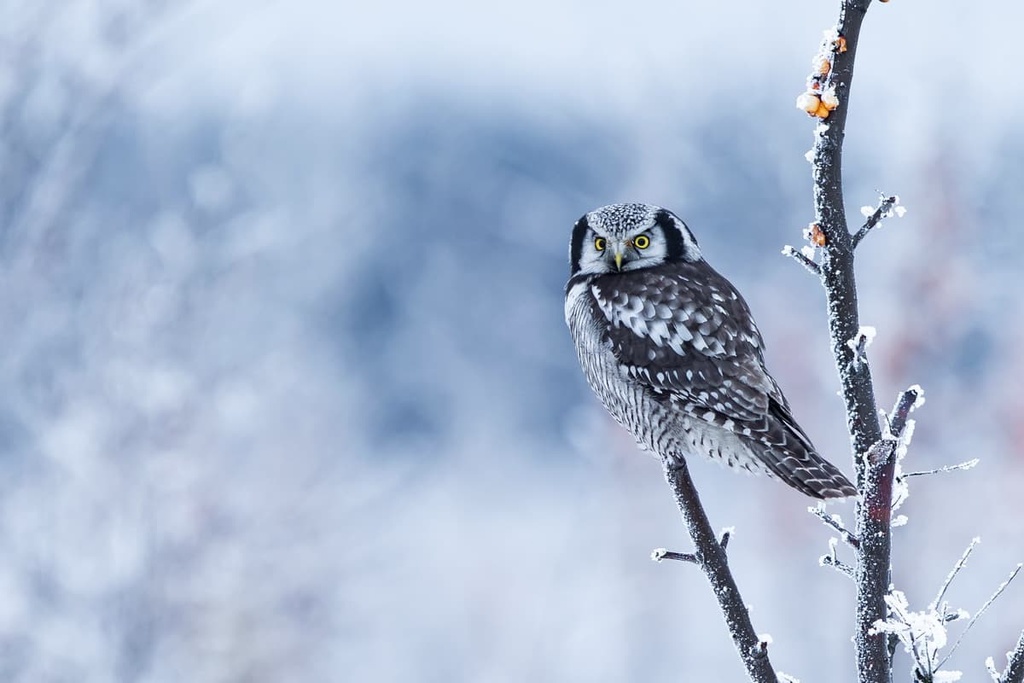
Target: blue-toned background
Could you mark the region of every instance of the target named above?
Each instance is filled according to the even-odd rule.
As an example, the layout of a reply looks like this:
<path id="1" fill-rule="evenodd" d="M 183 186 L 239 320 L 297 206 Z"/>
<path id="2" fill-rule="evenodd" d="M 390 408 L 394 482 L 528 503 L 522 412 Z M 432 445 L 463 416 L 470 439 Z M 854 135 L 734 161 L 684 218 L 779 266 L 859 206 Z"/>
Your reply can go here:
<path id="1" fill-rule="evenodd" d="M 8 0 L 0 12 L 0 679 L 16 681 L 487 681 L 744 680 L 707 583 L 693 567 L 650 563 L 652 547 L 689 548 L 661 470 L 606 416 L 583 382 L 561 314 L 569 230 L 580 214 L 605 203 L 637 199 L 670 207 L 692 226 L 709 260 L 746 294 L 769 346 L 768 361 L 806 430 L 830 459 L 852 472 L 818 281 L 779 253 L 813 217 L 807 151 L 814 123 L 794 107 L 824 29 L 834 21 L 837 3 L 535 2 L 346 3 L 257 0 Z M 873 4 L 864 28 L 845 149 L 850 220 L 882 193 L 899 193 L 909 212 L 870 237 L 858 252 L 862 320 L 880 331 L 870 353 L 882 407 L 913 382 L 928 392 L 906 469 L 926 469 L 980 457 L 973 471 L 915 479 L 896 542 L 894 581 L 923 609 L 973 535 L 984 539 L 946 597 L 973 613 L 1024 554 L 1019 499 L 1024 480 L 1022 232 L 1024 143 L 1015 31 L 1024 14 L 1017 2 Z M 715 526 L 735 525 L 731 561 L 757 629 L 773 635 L 773 664 L 802 680 L 852 681 L 852 583 L 817 564 L 831 534 L 805 511 L 809 502 L 783 486 L 696 461 L 693 470 Z M 1024 585 L 1010 585 L 948 665 L 979 681 L 988 654 L 1000 662 L 1024 625 Z M 849 521 L 850 503 L 832 506 Z"/>

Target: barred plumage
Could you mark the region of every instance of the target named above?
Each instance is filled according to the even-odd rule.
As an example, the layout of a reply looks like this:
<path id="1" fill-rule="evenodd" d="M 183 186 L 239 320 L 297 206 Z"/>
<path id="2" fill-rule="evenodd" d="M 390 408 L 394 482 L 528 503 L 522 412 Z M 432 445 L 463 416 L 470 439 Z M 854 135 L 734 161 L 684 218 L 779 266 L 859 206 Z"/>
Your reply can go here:
<path id="1" fill-rule="evenodd" d="M 762 338 L 742 297 L 729 282 L 706 263 L 692 234 L 682 221 L 666 209 L 642 204 L 615 204 L 584 215 L 574 227 L 570 253 L 571 275 L 566 287 L 565 315 L 587 380 L 614 418 L 634 435 L 639 445 L 665 458 L 678 459 L 688 454 L 701 454 L 751 472 L 768 474 L 817 499 L 855 495 L 856 489 L 837 468 L 821 458 L 792 415 L 783 393 L 764 367 Z"/>

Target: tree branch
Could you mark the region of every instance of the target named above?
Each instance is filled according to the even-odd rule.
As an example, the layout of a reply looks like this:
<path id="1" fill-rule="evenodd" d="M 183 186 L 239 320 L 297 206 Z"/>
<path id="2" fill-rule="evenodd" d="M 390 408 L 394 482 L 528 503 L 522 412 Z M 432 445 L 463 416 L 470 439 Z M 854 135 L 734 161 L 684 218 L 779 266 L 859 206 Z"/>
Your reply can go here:
<path id="1" fill-rule="evenodd" d="M 895 441 L 882 441 L 869 364 L 846 342 L 856 339 L 860 326 L 854 270 L 854 241 L 848 230 L 842 187 L 842 150 L 855 58 L 862 22 L 871 0 L 842 0 L 835 40 L 822 46 L 822 55 L 828 63 L 828 70 L 816 81 L 822 93 L 828 93 L 834 106 L 824 113 L 824 122 L 817 127 L 812 158 L 814 189 L 815 220 L 824 234 L 821 274 L 826 293 L 831 344 L 841 382 L 851 440 L 853 445 L 858 488 L 861 494 L 856 511 L 856 535 L 860 540 L 856 570 L 857 600 L 855 640 L 859 681 L 863 683 L 889 683 L 891 676 L 891 659 L 886 634 L 872 632 L 873 625 L 886 617 L 885 595 L 889 584 L 891 539 L 890 535 L 891 503 L 895 462 Z"/>
<path id="2" fill-rule="evenodd" d="M 778 683 L 767 653 L 767 643 L 761 640 L 754 630 L 747 610 L 728 565 L 725 549 L 729 538 L 728 531 L 719 540 L 711 527 L 685 462 L 681 460 L 670 462 L 666 460 L 664 464 L 666 479 L 672 488 L 683 519 L 696 548 L 693 554 L 673 553 L 680 559 L 693 562 L 699 566 L 709 581 L 722 611 L 734 643 L 750 679 L 756 683 Z"/>
<path id="3" fill-rule="evenodd" d="M 1001 676 L 1000 683 L 1020 683 L 1024 682 L 1024 631 L 1022 631 L 1014 650 L 1008 654 L 1008 662 L 1006 668 Z"/>
<path id="4" fill-rule="evenodd" d="M 782 254 L 792 258 L 813 274 L 820 276 L 821 272 L 819 265 L 809 257 L 802 252 L 796 249 L 790 245 L 786 245 L 782 250 Z"/>
<path id="5" fill-rule="evenodd" d="M 880 223 L 882 219 L 890 216 L 894 206 L 898 203 L 899 199 L 897 195 L 881 198 L 879 205 L 874 212 L 870 214 L 864 224 L 853 237 L 851 246 L 855 249 L 868 232 Z"/>
<path id="6" fill-rule="evenodd" d="M 855 549 L 859 548 L 860 543 L 858 539 L 844 527 L 839 519 L 835 516 L 829 514 L 821 507 L 808 507 L 808 511 L 817 517 L 824 523 L 829 526 L 840 534 L 843 541 Z"/>

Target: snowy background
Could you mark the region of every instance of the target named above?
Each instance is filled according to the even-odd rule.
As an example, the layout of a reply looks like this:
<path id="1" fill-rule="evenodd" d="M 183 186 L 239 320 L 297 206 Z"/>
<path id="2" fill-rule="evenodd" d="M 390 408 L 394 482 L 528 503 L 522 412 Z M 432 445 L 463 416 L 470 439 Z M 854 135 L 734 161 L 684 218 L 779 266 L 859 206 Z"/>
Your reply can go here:
<path id="1" fill-rule="evenodd" d="M 568 236 L 578 215 L 605 203 L 635 199 L 671 207 L 693 227 L 709 259 L 745 292 L 769 345 L 768 361 L 807 430 L 830 459 L 852 472 L 818 281 L 779 253 L 812 218 L 808 150 L 814 123 L 793 106 L 837 3 L 539 2 L 332 3 L 325 0 L 5 0 L 0 6 L 0 622 L 0 679 L 15 681 L 517 681 L 744 680 L 705 580 L 693 567 L 649 562 L 652 547 L 689 548 L 661 471 L 604 415 L 582 380 L 561 314 Z M 870 8 L 862 40 L 847 138 L 846 173 L 851 218 L 881 192 L 899 193 L 909 212 L 868 239 L 858 253 L 863 322 L 880 330 L 870 352 L 882 407 L 913 382 L 927 390 L 908 470 L 981 458 L 972 472 L 913 480 L 908 526 L 897 530 L 895 580 L 922 609 L 973 535 L 984 540 L 946 597 L 973 613 L 1024 554 L 1019 496 L 1024 484 L 1024 295 L 1021 290 L 1024 139 L 1015 27 L 1024 19 L 1020 2 L 895 1 Z M 780 484 L 743 477 L 702 461 L 692 466 L 715 526 L 736 526 L 730 558 L 758 630 L 773 635 L 773 663 L 804 680 L 852 681 L 852 583 L 816 563 L 831 534 L 805 511 L 809 502 Z M 1024 585 L 1011 585 L 949 663 L 979 681 L 988 654 L 1000 662 L 1024 624 Z"/>

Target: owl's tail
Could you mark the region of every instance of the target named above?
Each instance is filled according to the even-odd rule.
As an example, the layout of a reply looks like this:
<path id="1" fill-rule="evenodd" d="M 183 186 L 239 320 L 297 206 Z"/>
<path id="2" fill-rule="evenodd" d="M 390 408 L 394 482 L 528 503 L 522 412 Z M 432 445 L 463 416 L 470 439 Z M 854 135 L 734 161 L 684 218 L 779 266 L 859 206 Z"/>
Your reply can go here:
<path id="1" fill-rule="evenodd" d="M 769 422 L 775 422 L 769 428 L 766 441 L 762 441 L 767 451 L 762 458 L 763 463 L 771 473 L 793 488 L 811 497 L 819 499 L 838 498 L 856 495 L 857 489 L 840 470 L 819 455 L 810 440 L 793 418 L 787 407 L 771 399 Z"/>

